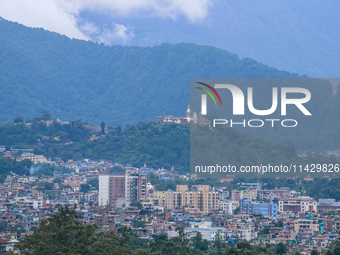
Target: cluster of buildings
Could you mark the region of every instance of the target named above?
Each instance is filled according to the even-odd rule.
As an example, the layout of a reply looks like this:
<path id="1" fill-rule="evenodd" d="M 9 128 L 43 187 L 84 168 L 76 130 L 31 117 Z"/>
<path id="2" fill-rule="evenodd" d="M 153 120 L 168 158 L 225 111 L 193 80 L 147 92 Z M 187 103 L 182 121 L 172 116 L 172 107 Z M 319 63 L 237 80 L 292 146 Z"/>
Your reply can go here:
<path id="1" fill-rule="evenodd" d="M 243 240 L 252 241 L 253 245 L 262 243 L 272 246 L 283 242 L 291 252 L 327 249 L 333 241 L 340 240 L 340 203 L 332 199 L 321 199 L 317 201 L 288 188 L 263 189 L 256 183 L 239 183 L 237 189 L 231 190 L 224 187 L 212 187 L 208 185 L 177 185 L 175 190 L 159 190 L 147 180 L 149 174 L 157 175 L 162 182 L 176 179 L 189 180 L 188 175 L 179 175 L 175 170 L 155 169 L 145 167 L 137 168 L 108 161 L 95 162 L 90 160 L 74 161 L 70 160 L 63 165 L 74 170 L 71 174 L 62 174 L 56 171 L 52 177 L 42 175 L 42 177 L 9 175 L 0 186 L 0 223 L 5 225 L 0 233 L 0 253 L 13 249 L 13 245 L 31 233 L 39 225 L 42 220 L 57 212 L 58 208 L 63 205 L 73 206 L 77 204 L 77 210 L 83 222 L 97 224 L 101 231 L 114 231 L 123 226 L 131 227 L 144 241 L 154 239 L 157 235 L 166 233 L 169 239 L 178 235 L 177 227 L 183 227 L 188 239 L 200 232 L 203 238 L 211 242 L 221 238 L 232 246 Z M 41 158 L 29 152 L 21 153 L 20 159 L 28 159 L 34 162 Z M 109 172 L 115 165 L 125 170 L 121 172 Z M 134 207 L 129 204 L 138 200 L 143 207 Z M 95 180 L 99 181 L 97 185 L 92 186 Z"/>

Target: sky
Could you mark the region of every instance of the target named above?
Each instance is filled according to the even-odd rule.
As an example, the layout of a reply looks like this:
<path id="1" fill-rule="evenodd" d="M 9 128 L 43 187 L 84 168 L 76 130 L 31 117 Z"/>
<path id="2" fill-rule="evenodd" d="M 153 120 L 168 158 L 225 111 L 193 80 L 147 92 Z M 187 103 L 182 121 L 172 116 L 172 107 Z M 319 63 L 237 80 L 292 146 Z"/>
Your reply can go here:
<path id="1" fill-rule="evenodd" d="M 123 45 L 128 39 L 134 37 L 133 29 L 121 24 L 115 23 L 107 29 L 101 30 L 93 23 L 87 21 L 83 22 L 79 13 L 86 11 L 119 17 L 125 17 L 143 12 L 155 16 L 174 19 L 179 15 L 184 15 L 188 21 L 193 23 L 202 21 L 209 14 L 209 8 L 212 4 L 212 0 L 123 0 L 125 1 L 117 0 L 48 0 L 0 0 L 0 16 L 8 20 L 17 22 L 26 26 L 33 27 L 41 27 L 47 30 L 62 34 L 72 38 L 89 40 L 92 35 L 100 33 L 97 37 L 99 38 L 99 42 L 108 43 L 114 40 L 120 40 Z"/>
<path id="2" fill-rule="evenodd" d="M 340 24 L 339 20 L 340 2 L 332 0 L 325 0 L 321 2 L 317 0 L 258 0 L 254 1 L 242 0 L 0 0 L 0 17 L 30 27 L 36 27 L 41 28 L 77 39 L 90 40 L 107 45 L 152 46 L 164 43 L 192 43 L 217 47 L 238 55 L 241 59 L 248 57 L 257 61 L 278 69 L 314 77 L 338 77 L 340 70 L 338 63 L 340 55 L 338 44 L 340 37 Z"/>

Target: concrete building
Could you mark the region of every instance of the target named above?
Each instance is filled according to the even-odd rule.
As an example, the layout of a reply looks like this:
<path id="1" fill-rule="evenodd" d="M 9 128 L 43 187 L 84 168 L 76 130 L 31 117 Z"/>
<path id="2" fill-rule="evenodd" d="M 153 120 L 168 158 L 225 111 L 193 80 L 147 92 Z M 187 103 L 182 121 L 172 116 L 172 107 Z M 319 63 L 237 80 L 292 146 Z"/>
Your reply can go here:
<path id="1" fill-rule="evenodd" d="M 245 240 L 249 241 L 253 239 L 257 238 L 257 233 L 254 224 L 251 222 L 237 223 L 236 235 L 237 234 L 240 240 Z"/>
<path id="2" fill-rule="evenodd" d="M 304 213 L 309 211 L 313 213 L 317 213 L 317 204 L 316 200 L 306 197 L 307 198 L 302 197 L 304 198 L 295 198 L 283 199 L 279 199 L 279 204 L 278 211 L 281 213 L 289 211 L 291 211 L 295 213 L 297 212 Z"/>
<path id="3" fill-rule="evenodd" d="M 211 227 L 212 222 L 189 222 L 190 226 L 190 228 L 184 228 L 184 231 L 186 235 L 187 233 L 187 238 L 190 238 L 196 236 L 197 232 L 200 232 L 202 235 L 202 239 L 205 239 L 209 241 L 215 241 L 218 237 L 222 240 L 226 240 L 225 228 L 213 227 Z"/>
<path id="4" fill-rule="evenodd" d="M 318 213 L 323 213 L 331 211 L 339 212 L 340 210 L 340 202 L 335 202 L 335 199 L 319 199 L 319 201 L 317 205 L 318 211 Z"/>
<path id="5" fill-rule="evenodd" d="M 145 198 L 147 194 L 147 190 L 146 188 L 147 184 L 147 180 L 145 176 L 141 176 L 136 171 L 126 170 L 125 173 L 118 173 L 110 175 L 110 172 L 103 172 L 99 174 L 99 205 L 103 206 L 111 204 L 116 204 L 117 200 L 123 200 L 127 202 L 139 201 Z"/>
<path id="6" fill-rule="evenodd" d="M 218 196 L 218 192 L 210 192 L 210 185 L 197 185 L 197 188 L 194 190 L 189 190 L 187 185 L 176 185 L 176 191 L 154 191 L 154 204 L 157 205 L 163 206 L 167 209 L 174 209 L 187 206 L 189 207 L 198 208 L 202 212 L 207 213 L 217 209 Z"/>
<path id="7" fill-rule="evenodd" d="M 219 206 L 222 211 L 228 214 L 232 215 L 234 210 L 238 208 L 239 206 L 239 202 L 237 201 L 228 201 L 220 200 L 219 202 Z"/>
<path id="8" fill-rule="evenodd" d="M 32 153 L 22 153 L 20 159 L 20 161 L 25 159 L 29 159 L 30 160 L 34 163 L 36 164 L 37 163 L 49 163 L 49 159 L 48 161 L 47 158 L 42 155 L 36 155 Z"/>
<path id="9" fill-rule="evenodd" d="M 232 190 L 231 195 L 232 200 L 236 201 L 244 199 L 251 199 L 253 200 L 257 198 L 257 190 L 253 189 L 255 190 Z"/>
<path id="10" fill-rule="evenodd" d="M 256 203 L 251 200 L 247 199 L 242 199 L 240 202 L 240 213 L 256 214 L 259 213 L 265 216 L 269 216 L 273 219 L 277 217 L 277 211 L 278 213 L 277 206 L 277 205 L 273 203 Z"/>
<path id="11" fill-rule="evenodd" d="M 319 231 L 319 225 L 317 222 L 317 221 L 306 219 L 296 219 L 294 220 L 289 220 L 285 223 L 285 227 L 287 230 L 294 231 L 299 239 L 309 239 L 313 236 L 315 232 Z"/>
<path id="12" fill-rule="evenodd" d="M 292 196 L 292 191 L 288 188 L 280 188 L 280 189 L 262 190 L 258 190 L 258 196 L 259 200 L 271 200 L 275 197 L 285 199 L 291 198 Z"/>

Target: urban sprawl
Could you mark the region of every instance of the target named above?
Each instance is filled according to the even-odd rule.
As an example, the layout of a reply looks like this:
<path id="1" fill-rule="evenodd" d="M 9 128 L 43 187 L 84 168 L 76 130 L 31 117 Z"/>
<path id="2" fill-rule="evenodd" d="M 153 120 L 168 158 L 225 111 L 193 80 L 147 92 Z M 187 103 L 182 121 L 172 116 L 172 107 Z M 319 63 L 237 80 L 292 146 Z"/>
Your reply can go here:
<path id="1" fill-rule="evenodd" d="M 189 175 L 180 175 L 173 169 L 153 169 L 146 166 L 139 168 L 108 161 L 97 162 L 86 159 L 80 161 L 54 162 L 41 155 L 36 155 L 30 152 L 22 152 L 17 161 L 28 159 L 37 164 L 54 164 L 71 169 L 70 173 L 55 171 L 52 177 L 42 175 L 39 179 L 32 171 L 30 176 L 9 175 L 0 187 L 1 215 L 1 252 L 12 250 L 14 245 L 32 233 L 40 225 L 41 221 L 56 213 L 61 206 L 74 207 L 81 216 L 80 220 L 85 223 L 96 223 L 103 232 L 112 231 L 116 233 L 119 228 L 125 226 L 134 230 L 141 239 L 148 241 L 161 234 L 166 234 L 170 238 L 178 236 L 178 228 L 182 227 L 188 238 L 195 236 L 199 231 L 204 239 L 213 242 L 217 237 L 221 237 L 231 246 L 236 246 L 239 241 L 248 240 L 254 245 L 262 243 L 268 246 L 274 246 L 279 243 L 285 244 L 290 251 L 298 251 L 303 254 L 309 254 L 313 250 L 321 251 L 327 249 L 333 241 L 339 240 L 340 220 L 340 204 L 333 199 L 322 199 L 316 200 L 301 193 L 284 187 L 267 190 L 257 183 L 237 183 L 238 188 L 233 190 L 222 187 L 212 187 L 208 185 L 177 185 L 174 190 L 159 191 L 149 180 L 150 175 L 165 183 L 174 180 L 190 180 Z M 3 157 L 15 158 L 11 151 L 6 151 Z M 117 167 L 121 172 L 109 172 L 113 167 Z M 221 183 L 234 181 L 231 179 L 220 179 Z M 307 182 L 313 178 L 305 178 Z M 43 187 L 37 183 L 44 183 Z"/>

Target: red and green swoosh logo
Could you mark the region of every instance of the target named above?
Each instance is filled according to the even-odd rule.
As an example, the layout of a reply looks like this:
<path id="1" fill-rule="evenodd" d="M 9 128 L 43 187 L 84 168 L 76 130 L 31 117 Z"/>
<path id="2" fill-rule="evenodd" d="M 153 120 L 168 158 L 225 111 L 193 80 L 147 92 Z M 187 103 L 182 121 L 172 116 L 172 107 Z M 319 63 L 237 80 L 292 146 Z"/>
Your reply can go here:
<path id="1" fill-rule="evenodd" d="M 214 88 L 207 84 L 200 82 L 196 82 L 198 83 L 205 86 L 211 90 L 217 97 L 218 98 L 221 105 L 222 107 L 222 102 L 220 97 L 219 95 Z M 202 90 L 208 94 L 213 100 L 216 106 L 217 106 L 216 100 L 215 99 L 212 93 L 208 90 L 204 88 L 198 87 L 197 88 Z"/>

